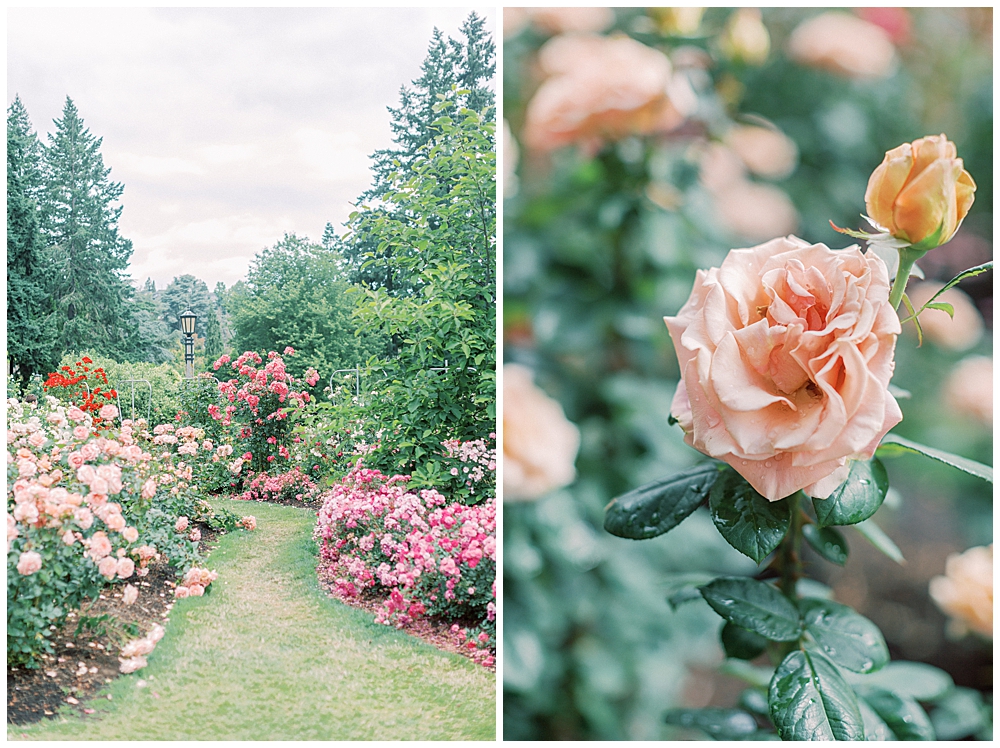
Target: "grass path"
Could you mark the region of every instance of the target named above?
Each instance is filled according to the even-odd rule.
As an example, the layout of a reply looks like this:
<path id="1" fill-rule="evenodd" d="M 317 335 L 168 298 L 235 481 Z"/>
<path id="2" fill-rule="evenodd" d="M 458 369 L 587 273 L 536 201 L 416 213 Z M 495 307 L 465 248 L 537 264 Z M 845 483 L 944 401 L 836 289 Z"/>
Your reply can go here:
<path id="1" fill-rule="evenodd" d="M 104 694 L 85 704 L 97 712 L 82 718 L 73 711 L 28 727 L 8 726 L 8 737 L 47 740 L 74 739 L 127 740 L 240 740 L 495 739 L 496 675 L 456 655 L 445 653 L 389 627 L 373 624 L 370 615 L 328 598 L 316 584 L 311 533 L 315 516 L 300 508 L 255 504 L 251 509 L 259 521 L 256 532 L 225 535 L 205 565 L 219 573 L 210 595 L 176 601 L 163 639 L 142 671 L 117 679 Z M 232 502 L 234 511 L 247 512 L 246 502 Z"/>

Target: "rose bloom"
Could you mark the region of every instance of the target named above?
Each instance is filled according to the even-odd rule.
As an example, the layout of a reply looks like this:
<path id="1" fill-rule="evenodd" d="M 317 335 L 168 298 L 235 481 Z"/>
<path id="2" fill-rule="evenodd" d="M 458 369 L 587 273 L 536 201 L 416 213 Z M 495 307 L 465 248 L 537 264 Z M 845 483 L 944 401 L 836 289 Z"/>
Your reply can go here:
<path id="1" fill-rule="evenodd" d="M 83 425 L 79 425 L 74 428 L 72 432 L 74 437 L 77 439 L 84 439 L 88 436 L 89 432 L 89 428 Z"/>
<path id="2" fill-rule="evenodd" d="M 199 584 L 193 584 L 188 588 L 189 596 L 195 597 L 198 596 L 203 596 L 205 591 L 205 587 Z"/>
<path id="3" fill-rule="evenodd" d="M 139 536 L 138 531 L 135 527 L 130 526 L 125 528 L 122 532 L 122 536 L 127 542 L 132 543 L 137 540 Z"/>
<path id="4" fill-rule="evenodd" d="M 604 142 L 635 134 L 644 135 L 673 130 L 681 124 L 697 105 L 696 97 L 684 79 L 675 76 L 669 60 L 663 53 L 628 37 L 607 37 L 588 34 L 575 34 L 552 38 L 539 51 L 539 65 L 547 77 L 527 106 L 523 134 L 524 144 L 535 150 L 548 151 L 576 142 L 589 152 L 596 152 Z"/>
<path id="5" fill-rule="evenodd" d="M 126 557 L 118 559 L 116 572 L 119 578 L 124 579 L 128 578 L 135 572 L 135 565 L 131 558 Z"/>
<path id="6" fill-rule="evenodd" d="M 962 417 L 972 417 L 988 427 L 993 427 L 993 365 L 992 358 L 981 356 L 970 356 L 960 362 L 949 375 L 944 384 L 944 403 L 949 410 Z"/>
<path id="7" fill-rule="evenodd" d="M 86 415 L 83 410 L 75 406 L 72 406 L 66 410 L 66 415 L 68 419 L 79 422 L 86 420 Z"/>
<path id="8" fill-rule="evenodd" d="M 174 593 L 176 598 L 185 598 L 189 596 L 189 591 L 187 587 L 182 585 L 178 585 L 175 589 Z"/>
<path id="9" fill-rule="evenodd" d="M 811 245 L 796 237 L 779 238 L 753 248 L 732 250 L 719 268 L 698 271 L 691 296 L 675 317 L 665 317 L 680 362 L 681 378 L 670 410 L 685 432 L 685 442 L 706 454 L 728 463 L 768 500 L 777 501 L 801 489 L 813 497 L 826 498 L 848 476 L 850 459 L 869 459 L 883 436 L 903 417 L 887 387 L 893 371 L 894 345 L 901 324 L 888 302 L 889 280 L 884 262 L 872 253 L 862 254 L 857 247 L 834 251 L 822 244 Z"/>
<path id="10" fill-rule="evenodd" d="M 895 72 L 897 65 L 896 51 L 890 37 L 881 27 L 848 13 L 831 11 L 816 16 L 803 22 L 792 32 L 788 42 L 788 54 L 796 62 L 850 78 L 883 78 L 891 76 Z"/>
<path id="11" fill-rule="evenodd" d="M 531 370 L 516 364 L 505 364 L 503 370 L 504 382 L 503 386 L 504 402 L 503 413 L 504 435 L 503 447 L 504 463 L 503 500 L 534 499 L 575 480 L 575 459 L 581 442 L 578 428 L 566 419 L 562 407 L 533 384 Z"/>
<path id="12" fill-rule="evenodd" d="M 927 241 L 935 247 L 945 243 L 955 234 L 974 201 L 976 186 L 957 154 L 956 146 L 943 135 L 923 137 L 911 143 L 905 143 L 887 152 L 883 160 L 870 177 L 865 196 L 868 215 L 895 237 L 914 244 Z"/>
<path id="13" fill-rule="evenodd" d="M 789 234 L 798 228 L 798 215 L 793 203 L 784 191 L 772 185 L 742 180 L 734 183 L 715 195 L 719 221 L 734 235 L 752 241 L 758 241 L 780 234 Z"/>
<path id="14" fill-rule="evenodd" d="M 96 531 L 90 539 L 90 546 L 88 554 L 95 560 L 99 560 L 109 555 L 112 551 L 112 545 L 106 534 L 102 531 Z"/>
<path id="15" fill-rule="evenodd" d="M 147 660 L 141 656 L 136 656 L 128 659 L 119 658 L 120 663 L 120 671 L 124 674 L 128 674 L 147 666 Z"/>
<path id="16" fill-rule="evenodd" d="M 189 524 L 189 520 L 186 516 L 182 516 L 177 519 L 175 526 L 175 531 L 179 533 L 184 532 L 187 528 Z"/>
<path id="17" fill-rule="evenodd" d="M 779 130 L 760 126 L 738 125 L 731 128 L 725 135 L 725 142 L 740 158 L 754 174 L 771 179 L 781 179 L 791 174 L 797 165 L 798 149 L 794 142 Z"/>
<path id="18" fill-rule="evenodd" d="M 965 351 L 975 346 L 983 336 L 984 326 L 982 317 L 971 298 L 964 291 L 953 287 L 942 294 L 934 301 L 952 304 L 954 317 L 942 310 L 928 309 L 920 314 L 919 319 L 924 337 L 944 348 L 956 351 Z M 918 282 L 907 285 L 906 293 L 916 311 L 945 285 L 935 281 Z M 906 325 L 907 329 L 916 332 L 915 326 Z"/>
<path id="19" fill-rule="evenodd" d="M 131 584 L 127 584 L 123 591 L 123 603 L 126 605 L 131 605 L 137 600 L 139 592 L 135 586 Z"/>
<path id="20" fill-rule="evenodd" d="M 196 528 L 191 531 L 189 535 L 189 539 L 193 542 L 198 542 L 201 538 L 201 534 L 200 529 Z"/>
<path id="21" fill-rule="evenodd" d="M 958 634 L 971 630 L 992 639 L 993 605 L 993 554 L 992 545 L 986 547 L 973 547 L 963 553 L 949 555 L 946 561 L 945 575 L 932 578 L 929 584 L 929 594 L 940 609 L 952 618 L 951 629 Z"/>
<path id="22" fill-rule="evenodd" d="M 32 551 L 26 551 L 21 553 L 16 567 L 20 575 L 27 576 L 33 574 L 40 570 L 42 566 L 42 559 L 39 553 Z"/>
<path id="23" fill-rule="evenodd" d="M 126 522 L 122 515 L 118 513 L 110 513 L 104 522 L 110 530 L 118 532 L 125 530 Z"/>
<path id="24" fill-rule="evenodd" d="M 528 16 L 535 27 L 550 34 L 556 34 L 570 32 L 600 32 L 612 25 L 614 21 L 614 13 L 610 8 L 602 7 L 541 7 L 527 9 Z"/>
<path id="25" fill-rule="evenodd" d="M 99 562 L 98 569 L 100 574 L 108 579 L 112 579 L 116 575 L 118 568 L 118 561 L 112 556 L 106 556 Z"/>
<path id="26" fill-rule="evenodd" d="M 141 497 L 144 499 L 150 499 L 155 495 L 156 489 L 156 484 L 154 478 L 149 478 L 143 485 L 141 491 Z"/>

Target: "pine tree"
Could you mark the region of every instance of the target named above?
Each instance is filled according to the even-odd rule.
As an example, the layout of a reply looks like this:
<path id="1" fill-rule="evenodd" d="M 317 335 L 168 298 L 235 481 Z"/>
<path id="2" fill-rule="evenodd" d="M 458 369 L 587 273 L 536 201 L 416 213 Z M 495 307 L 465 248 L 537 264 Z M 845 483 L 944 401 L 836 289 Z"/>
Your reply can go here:
<path id="1" fill-rule="evenodd" d="M 44 152 L 44 196 L 42 202 L 42 232 L 52 250 L 54 278 L 52 293 L 56 312 L 61 322 L 58 338 L 60 350 L 74 350 L 86 346 L 114 356 L 136 355 L 136 344 L 141 349 L 142 341 L 136 339 L 126 302 L 133 296 L 133 290 L 123 277 L 132 252 L 132 243 L 118 234 L 118 224 L 122 209 L 118 202 L 124 190 L 123 184 L 109 181 L 110 169 L 105 167 L 100 151 L 102 141 L 87 130 L 72 100 L 67 96 L 62 118 L 55 120 L 56 132 L 49 135 L 49 143 Z"/>
<path id="2" fill-rule="evenodd" d="M 207 367 L 211 367 L 214 362 L 221 356 L 223 349 L 221 330 L 217 310 L 213 307 L 209 313 L 206 320 L 205 347 L 204 349 Z"/>
<path id="3" fill-rule="evenodd" d="M 41 146 L 31 127 L 27 112 L 17 96 L 8 110 L 7 157 L 7 353 L 12 370 L 24 385 L 34 373 L 44 373 L 56 367 L 62 353 L 56 344 L 55 320 L 48 290 L 49 268 L 39 227 L 37 201 L 41 186 Z"/>
<path id="4" fill-rule="evenodd" d="M 207 284 L 189 273 L 174 278 L 164 291 L 160 294 L 159 299 L 163 307 L 163 319 L 172 330 L 181 330 L 180 315 L 187 311 L 193 312 L 197 316 L 195 332 L 202 336 L 206 335 L 206 327 L 207 321 L 214 311 L 214 306 L 212 302 Z"/>

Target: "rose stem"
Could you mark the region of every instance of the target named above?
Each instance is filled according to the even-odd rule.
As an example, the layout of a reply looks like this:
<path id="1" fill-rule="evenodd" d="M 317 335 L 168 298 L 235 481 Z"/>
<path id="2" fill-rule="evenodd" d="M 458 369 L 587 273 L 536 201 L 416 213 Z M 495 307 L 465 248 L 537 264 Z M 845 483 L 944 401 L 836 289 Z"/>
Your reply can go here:
<path id="1" fill-rule="evenodd" d="M 925 252 L 919 251 L 915 251 L 905 248 L 898 249 L 899 255 L 899 264 L 889 297 L 889 302 L 892 306 L 894 310 L 898 308 L 903 296 L 908 279 L 912 268 L 914 264 Z"/>
<path id="2" fill-rule="evenodd" d="M 797 581 L 801 575 L 801 561 L 799 555 L 799 550 L 802 525 L 800 507 L 800 500 L 801 492 L 799 491 L 788 497 L 790 516 L 790 525 L 785 537 L 782 541 L 779 551 L 781 559 L 781 577 L 780 588 L 785 595 L 794 600 L 798 597 L 795 590 Z"/>

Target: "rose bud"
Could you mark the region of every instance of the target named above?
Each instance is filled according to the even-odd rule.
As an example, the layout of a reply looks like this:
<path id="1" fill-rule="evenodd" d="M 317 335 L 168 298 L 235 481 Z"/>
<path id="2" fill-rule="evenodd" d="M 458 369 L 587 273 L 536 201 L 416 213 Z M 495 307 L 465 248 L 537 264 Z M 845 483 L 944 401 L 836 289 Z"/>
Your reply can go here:
<path id="1" fill-rule="evenodd" d="M 953 237 L 973 203 L 976 185 L 958 157 L 955 145 L 943 135 L 929 136 L 899 146 L 887 152 L 883 161 L 871 175 L 865 196 L 869 216 L 895 237 L 916 246 L 917 250 L 925 251 L 946 243 Z"/>

